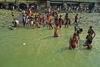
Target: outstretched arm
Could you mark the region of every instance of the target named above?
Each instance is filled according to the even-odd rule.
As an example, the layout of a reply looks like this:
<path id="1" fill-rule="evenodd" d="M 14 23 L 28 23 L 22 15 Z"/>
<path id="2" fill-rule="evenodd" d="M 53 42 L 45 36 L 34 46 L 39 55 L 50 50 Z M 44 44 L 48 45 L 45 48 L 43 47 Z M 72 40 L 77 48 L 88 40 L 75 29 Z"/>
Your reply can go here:
<path id="1" fill-rule="evenodd" d="M 79 39 L 77 42 L 77 49 L 79 46 Z"/>

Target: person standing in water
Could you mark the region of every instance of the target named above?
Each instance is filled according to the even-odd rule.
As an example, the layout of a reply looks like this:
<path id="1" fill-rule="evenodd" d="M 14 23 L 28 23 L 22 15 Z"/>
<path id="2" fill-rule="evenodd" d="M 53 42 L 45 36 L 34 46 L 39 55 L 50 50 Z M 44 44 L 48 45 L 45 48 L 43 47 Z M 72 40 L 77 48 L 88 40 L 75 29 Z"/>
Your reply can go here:
<path id="1" fill-rule="evenodd" d="M 60 14 L 59 23 L 60 29 L 62 26 L 62 21 L 63 19 L 61 15 Z"/>
<path id="2" fill-rule="evenodd" d="M 77 34 L 75 32 L 73 36 L 71 36 L 69 43 L 69 48 L 72 50 L 76 48 L 78 48 L 79 44 L 79 40 Z M 77 43 L 77 47 L 76 45 Z"/>
<path id="3" fill-rule="evenodd" d="M 66 13 L 65 18 L 66 22 L 65 23 L 65 28 L 68 22 L 68 13 Z"/>
<path id="4" fill-rule="evenodd" d="M 96 35 L 94 30 L 93 30 L 92 26 L 90 26 L 88 32 L 90 32 L 92 36 L 94 33 L 94 38 L 95 36 Z"/>
<path id="5" fill-rule="evenodd" d="M 66 28 L 66 24 L 68 29 L 69 25 L 69 17 L 66 18 L 65 28 Z"/>
<path id="6" fill-rule="evenodd" d="M 78 15 L 77 13 L 75 17 L 75 22 L 73 23 L 77 23 Z"/>
<path id="7" fill-rule="evenodd" d="M 44 28 L 46 24 L 45 20 L 45 17 L 43 17 L 43 26 Z"/>
<path id="8" fill-rule="evenodd" d="M 26 19 L 25 15 L 23 15 L 23 27 L 25 27 Z"/>
<path id="9" fill-rule="evenodd" d="M 58 33 L 59 25 L 57 23 L 55 27 L 54 37 L 59 37 L 59 31 Z"/>
<path id="10" fill-rule="evenodd" d="M 58 24 L 58 18 L 56 14 L 55 16 L 55 20 L 54 18 L 55 24 L 55 25 Z"/>

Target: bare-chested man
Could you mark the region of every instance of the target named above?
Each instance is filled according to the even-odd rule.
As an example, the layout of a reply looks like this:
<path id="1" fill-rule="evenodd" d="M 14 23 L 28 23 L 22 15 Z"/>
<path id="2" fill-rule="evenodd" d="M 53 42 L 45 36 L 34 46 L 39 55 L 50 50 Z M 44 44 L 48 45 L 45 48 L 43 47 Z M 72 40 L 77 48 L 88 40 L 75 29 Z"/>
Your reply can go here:
<path id="1" fill-rule="evenodd" d="M 75 32 L 73 36 L 71 36 L 69 43 L 69 48 L 72 50 L 76 48 L 78 48 L 79 44 L 79 42 L 78 37 L 76 33 Z M 77 43 L 77 47 L 76 45 Z"/>
<path id="2" fill-rule="evenodd" d="M 88 32 L 90 32 L 92 36 L 94 33 L 94 38 L 96 34 L 95 33 L 93 29 L 92 30 L 92 26 L 90 26 Z"/>

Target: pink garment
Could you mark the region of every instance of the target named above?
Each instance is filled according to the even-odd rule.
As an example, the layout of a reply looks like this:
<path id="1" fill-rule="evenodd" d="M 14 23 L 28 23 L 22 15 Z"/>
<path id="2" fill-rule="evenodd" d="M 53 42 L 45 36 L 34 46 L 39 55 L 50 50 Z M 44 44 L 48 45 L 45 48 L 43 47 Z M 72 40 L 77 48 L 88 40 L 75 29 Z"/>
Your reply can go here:
<path id="1" fill-rule="evenodd" d="M 18 27 L 19 25 L 19 21 L 17 20 L 15 20 L 17 24 Z"/>

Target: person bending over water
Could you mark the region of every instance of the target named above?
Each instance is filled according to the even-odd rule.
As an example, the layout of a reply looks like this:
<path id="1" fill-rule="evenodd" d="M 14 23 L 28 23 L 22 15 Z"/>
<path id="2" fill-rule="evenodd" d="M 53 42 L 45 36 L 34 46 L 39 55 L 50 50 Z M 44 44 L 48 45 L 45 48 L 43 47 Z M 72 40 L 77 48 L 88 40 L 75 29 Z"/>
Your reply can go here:
<path id="1" fill-rule="evenodd" d="M 78 48 L 79 44 L 79 42 L 78 37 L 76 33 L 75 32 L 73 36 L 71 36 L 69 43 L 69 48 L 72 50 L 76 48 L 77 48 Z M 77 43 L 77 47 L 76 46 Z"/>
<path id="2" fill-rule="evenodd" d="M 59 25 L 57 23 L 55 27 L 54 37 L 59 37 L 58 28 L 59 30 Z"/>
<path id="3" fill-rule="evenodd" d="M 81 27 L 78 31 L 77 29 L 77 34 L 78 38 L 80 38 L 79 35 L 80 34 L 84 31 L 83 30 Z"/>
<path id="4" fill-rule="evenodd" d="M 92 44 L 91 44 L 94 37 L 92 37 L 92 35 L 90 31 L 88 31 L 88 35 L 86 37 L 87 40 L 86 41 L 83 45 L 83 46 L 87 46 L 87 49 L 91 49 L 92 48 Z"/>

